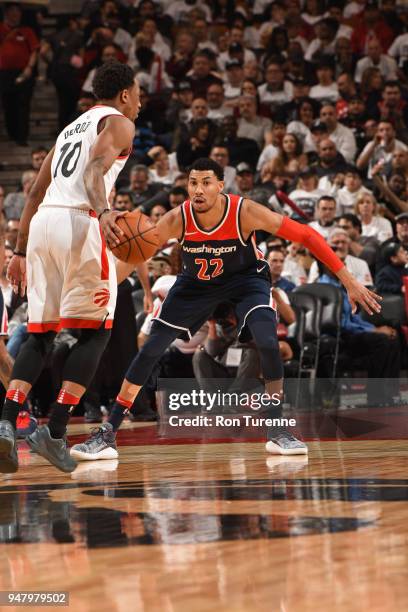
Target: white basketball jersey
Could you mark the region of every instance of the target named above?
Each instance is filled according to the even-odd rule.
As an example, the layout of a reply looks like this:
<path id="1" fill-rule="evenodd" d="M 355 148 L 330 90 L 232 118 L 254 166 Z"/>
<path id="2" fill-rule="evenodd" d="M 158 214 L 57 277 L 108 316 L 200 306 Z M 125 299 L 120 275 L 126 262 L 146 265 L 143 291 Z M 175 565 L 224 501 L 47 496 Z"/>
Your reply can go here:
<path id="1" fill-rule="evenodd" d="M 97 105 L 84 113 L 62 131 L 57 138 L 51 168 L 52 179 L 41 206 L 54 206 L 90 208 L 87 194 L 85 188 L 83 175 L 89 160 L 91 149 L 95 142 L 98 135 L 98 125 L 102 119 L 112 115 L 125 116 L 115 108 L 104 105 Z M 106 197 L 107 199 L 120 172 L 125 165 L 128 155 L 124 155 L 117 158 L 104 177 Z"/>

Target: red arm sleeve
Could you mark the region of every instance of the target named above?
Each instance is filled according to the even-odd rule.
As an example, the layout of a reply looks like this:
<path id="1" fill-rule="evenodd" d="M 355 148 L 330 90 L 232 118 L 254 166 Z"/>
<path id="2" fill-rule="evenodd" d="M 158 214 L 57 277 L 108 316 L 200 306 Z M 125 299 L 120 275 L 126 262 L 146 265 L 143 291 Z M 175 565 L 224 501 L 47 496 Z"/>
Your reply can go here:
<path id="1" fill-rule="evenodd" d="M 344 267 L 344 264 L 327 244 L 322 236 L 313 229 L 306 225 L 295 222 L 287 217 L 283 217 L 282 223 L 276 235 L 285 239 L 303 244 L 310 252 L 324 264 L 335 274 Z"/>

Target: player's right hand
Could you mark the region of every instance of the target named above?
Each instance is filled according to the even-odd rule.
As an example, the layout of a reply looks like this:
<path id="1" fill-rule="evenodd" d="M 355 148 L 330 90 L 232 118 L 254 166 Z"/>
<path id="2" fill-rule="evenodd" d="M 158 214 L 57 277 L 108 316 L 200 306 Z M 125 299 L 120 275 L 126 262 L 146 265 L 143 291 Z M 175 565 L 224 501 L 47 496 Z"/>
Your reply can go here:
<path id="1" fill-rule="evenodd" d="M 25 294 L 26 288 L 26 258 L 17 255 L 13 255 L 9 263 L 7 270 L 7 280 L 11 283 L 14 293 L 19 294 L 22 298 Z"/>
<path id="2" fill-rule="evenodd" d="M 117 219 L 124 216 L 127 211 L 109 211 L 102 214 L 99 221 L 101 230 L 106 242 L 107 246 L 111 249 L 120 244 L 122 238 L 124 234 L 117 224 Z"/>

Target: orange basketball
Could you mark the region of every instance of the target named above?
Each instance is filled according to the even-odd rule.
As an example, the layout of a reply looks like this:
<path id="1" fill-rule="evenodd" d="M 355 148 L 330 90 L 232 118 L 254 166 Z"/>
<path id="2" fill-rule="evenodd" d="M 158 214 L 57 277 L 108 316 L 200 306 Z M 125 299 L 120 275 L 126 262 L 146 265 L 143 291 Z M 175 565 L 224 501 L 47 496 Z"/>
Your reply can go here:
<path id="1" fill-rule="evenodd" d="M 156 227 L 146 215 L 137 210 L 127 213 L 116 222 L 124 233 L 119 244 L 111 250 L 118 259 L 127 263 L 137 264 L 146 261 L 154 255 L 160 246 Z"/>

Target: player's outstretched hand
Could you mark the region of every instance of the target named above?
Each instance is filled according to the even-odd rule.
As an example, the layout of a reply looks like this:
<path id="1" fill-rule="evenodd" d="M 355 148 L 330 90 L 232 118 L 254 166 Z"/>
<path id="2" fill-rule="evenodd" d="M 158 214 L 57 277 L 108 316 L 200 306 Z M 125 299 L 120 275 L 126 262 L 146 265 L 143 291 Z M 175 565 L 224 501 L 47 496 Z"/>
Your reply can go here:
<path id="1" fill-rule="evenodd" d="M 369 314 L 379 313 L 381 310 L 381 304 L 379 303 L 382 299 L 382 297 L 370 290 L 355 279 L 351 284 L 347 286 L 347 291 L 353 314 L 356 312 L 358 303 Z"/>
<path id="2" fill-rule="evenodd" d="M 102 232 L 106 242 L 107 246 L 112 249 L 119 244 L 124 234 L 120 228 L 117 224 L 117 219 L 124 216 L 127 211 L 107 211 L 101 215 L 99 221 Z"/>
<path id="3" fill-rule="evenodd" d="M 20 294 L 22 298 L 25 294 L 26 288 L 26 260 L 24 256 L 13 255 L 9 263 L 7 271 L 7 280 L 11 283 L 14 293 Z"/>

